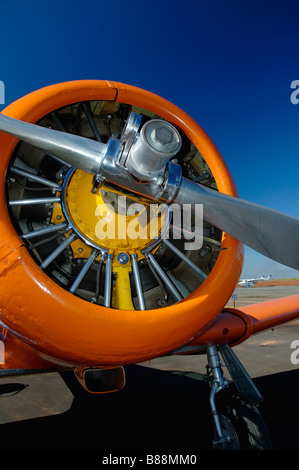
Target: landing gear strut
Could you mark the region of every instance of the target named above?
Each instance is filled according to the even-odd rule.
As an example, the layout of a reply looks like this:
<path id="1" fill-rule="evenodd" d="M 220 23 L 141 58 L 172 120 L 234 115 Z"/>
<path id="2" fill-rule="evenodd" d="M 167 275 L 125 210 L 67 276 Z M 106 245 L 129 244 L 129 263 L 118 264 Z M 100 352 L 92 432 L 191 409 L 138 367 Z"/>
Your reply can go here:
<path id="1" fill-rule="evenodd" d="M 267 450 L 271 449 L 271 443 L 267 427 L 262 416 L 258 410 L 258 406 L 263 400 L 262 396 L 238 359 L 231 349 L 229 345 L 217 346 L 213 345 L 206 348 L 208 362 L 209 380 L 211 388 L 209 399 L 214 423 L 214 431 L 213 448 L 220 450 L 241 450 L 246 449 Z M 220 352 L 232 378 L 233 384 L 228 381 L 223 375 L 222 364 L 219 354 Z M 216 394 L 220 392 L 216 401 Z M 232 391 L 234 387 L 236 392 Z"/>

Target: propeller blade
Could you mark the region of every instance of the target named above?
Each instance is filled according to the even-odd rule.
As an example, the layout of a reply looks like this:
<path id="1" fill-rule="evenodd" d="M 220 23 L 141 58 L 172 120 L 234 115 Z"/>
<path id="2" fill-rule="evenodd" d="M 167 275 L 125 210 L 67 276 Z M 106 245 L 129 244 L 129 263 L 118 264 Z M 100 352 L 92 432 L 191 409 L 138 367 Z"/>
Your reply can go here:
<path id="1" fill-rule="evenodd" d="M 89 173 L 96 174 L 100 166 L 104 154 L 106 150 L 106 145 L 102 143 L 73 134 L 59 131 L 11 118 L 0 113 L 0 130 L 36 147 L 48 154 L 52 154 L 67 163 Z"/>
<path id="2" fill-rule="evenodd" d="M 241 242 L 258 252 L 280 263 L 299 270 L 299 219 L 286 215 L 282 213 L 232 196 L 226 195 L 184 178 L 182 178 L 182 183 L 175 201 L 180 204 L 194 204 L 198 203 L 203 204 L 203 219 L 229 234 Z"/>
<path id="3" fill-rule="evenodd" d="M 260 253 L 280 263 L 299 270 L 299 219 L 292 217 L 271 209 L 248 202 L 235 197 L 223 194 L 182 177 L 181 185 L 174 202 L 181 204 L 203 204 L 204 219 Z M 108 146 L 100 142 L 76 135 L 58 131 L 11 118 L 0 113 L 0 130 L 16 137 L 36 147 L 49 154 L 57 157 L 69 164 L 89 173 L 97 174 Z M 110 176 L 115 179 L 114 184 L 121 184 L 116 175 L 110 172 Z"/>

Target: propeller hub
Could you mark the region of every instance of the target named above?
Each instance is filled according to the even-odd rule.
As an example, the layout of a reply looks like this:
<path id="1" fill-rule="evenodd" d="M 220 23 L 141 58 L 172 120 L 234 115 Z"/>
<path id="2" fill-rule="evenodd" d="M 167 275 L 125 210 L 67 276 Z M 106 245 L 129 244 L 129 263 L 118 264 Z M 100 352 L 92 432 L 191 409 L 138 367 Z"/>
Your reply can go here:
<path id="1" fill-rule="evenodd" d="M 182 143 L 180 134 L 174 126 L 169 123 L 159 119 L 153 119 L 144 124 L 139 135 L 136 138 L 128 155 L 126 166 L 133 175 L 139 179 L 148 181 L 152 180 L 158 176 L 164 174 L 167 162 L 179 152 Z"/>

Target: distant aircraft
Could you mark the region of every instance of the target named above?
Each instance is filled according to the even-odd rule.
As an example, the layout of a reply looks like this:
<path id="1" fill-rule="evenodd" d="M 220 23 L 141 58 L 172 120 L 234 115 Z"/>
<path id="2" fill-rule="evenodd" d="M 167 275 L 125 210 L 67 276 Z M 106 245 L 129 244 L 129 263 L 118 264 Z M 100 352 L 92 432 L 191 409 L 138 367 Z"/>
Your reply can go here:
<path id="1" fill-rule="evenodd" d="M 248 288 L 251 287 L 255 287 L 256 283 L 260 281 L 269 281 L 272 277 L 272 275 L 270 275 L 266 278 L 265 276 L 259 277 L 261 278 L 245 279 L 240 279 L 239 283 L 238 281 L 238 286 L 240 287 L 244 287 Z"/>
<path id="2" fill-rule="evenodd" d="M 125 384 L 125 366 L 158 357 L 181 354 L 205 354 L 208 362 L 206 379 L 211 387 L 209 400 L 214 427 L 213 446 L 218 449 L 270 449 L 267 427 L 258 408 L 263 398 L 231 348 L 254 334 L 299 317 L 299 294 L 236 309 L 225 307 L 240 278 L 243 267 L 243 243 L 258 252 L 285 265 L 299 270 L 298 219 L 238 198 L 237 190 L 229 170 L 216 146 L 202 128 L 182 110 L 168 101 L 143 89 L 121 83 L 101 80 L 82 80 L 53 85 L 34 92 L 9 105 L 0 116 L 0 376 L 56 371 L 72 370 L 81 384 L 91 393 L 105 393 L 120 390 Z M 183 248 L 189 230 L 179 227 L 181 239 L 175 237 L 174 205 L 193 209 L 190 220 L 195 220 L 195 205 L 203 205 L 202 246 L 196 249 Z M 143 228 L 149 237 L 128 237 L 129 229 L 136 226 L 142 210 L 135 212 L 136 202 L 143 203 L 149 216 L 152 202 L 166 206 L 168 216 L 161 215 L 157 222 L 167 219 L 169 238 L 164 237 L 164 226 L 157 237 L 146 216 Z M 190 424 L 200 422 L 196 412 L 187 418 Z M 222 359 L 230 375 L 229 381 L 223 375 Z M 103 239 L 98 236 L 99 230 L 111 235 Z M 127 200 L 121 208 L 119 202 L 125 195 Z"/>

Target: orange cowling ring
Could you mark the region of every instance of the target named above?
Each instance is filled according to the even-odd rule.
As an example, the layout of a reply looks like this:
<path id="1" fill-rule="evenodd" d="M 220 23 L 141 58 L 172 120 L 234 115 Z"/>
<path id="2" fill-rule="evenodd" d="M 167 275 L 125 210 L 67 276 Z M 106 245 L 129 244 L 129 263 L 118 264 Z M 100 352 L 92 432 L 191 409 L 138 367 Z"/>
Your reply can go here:
<path id="1" fill-rule="evenodd" d="M 116 310 L 89 303 L 67 292 L 51 280 L 35 263 L 15 231 L 8 214 L 5 195 L 5 177 L 8 164 L 17 142 L 14 138 L 0 132 L 1 157 L 0 162 L 1 188 L 0 209 L 0 275 L 0 319 L 10 332 L 48 358 L 61 364 L 111 366 L 138 362 L 154 357 L 163 355 L 196 337 L 220 312 L 233 292 L 241 273 L 243 258 L 243 246 L 228 234 L 223 235 L 222 248 L 214 268 L 204 283 L 191 295 L 179 303 L 162 309 L 139 311 Z M 115 100 L 144 108 L 154 112 L 179 127 L 199 149 L 213 173 L 220 192 L 237 195 L 231 176 L 217 148 L 198 124 L 175 105 L 147 91 L 115 82 L 88 80 L 68 82 L 47 87 L 32 93 L 15 102 L 4 110 L 3 114 L 32 123 L 56 109 L 76 102 L 90 100 Z"/>

